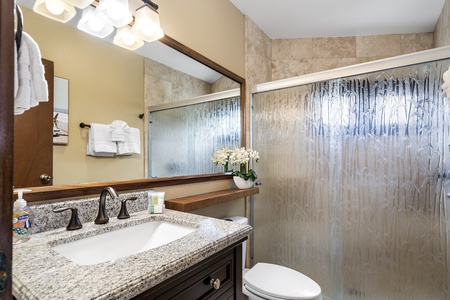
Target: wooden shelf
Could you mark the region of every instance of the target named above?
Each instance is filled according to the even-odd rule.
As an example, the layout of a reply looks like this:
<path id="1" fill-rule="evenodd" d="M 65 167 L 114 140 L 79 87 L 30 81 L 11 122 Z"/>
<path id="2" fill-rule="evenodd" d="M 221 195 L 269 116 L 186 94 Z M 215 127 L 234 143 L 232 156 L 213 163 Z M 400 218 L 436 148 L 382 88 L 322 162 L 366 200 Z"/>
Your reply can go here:
<path id="1" fill-rule="evenodd" d="M 203 208 L 210 206 L 219 204 L 238 199 L 257 194 L 259 193 L 259 187 L 254 187 L 249 189 L 232 189 L 224 190 L 202 194 L 178 198 L 173 199 L 165 201 L 165 206 L 166 208 L 184 212 L 187 212 Z"/>

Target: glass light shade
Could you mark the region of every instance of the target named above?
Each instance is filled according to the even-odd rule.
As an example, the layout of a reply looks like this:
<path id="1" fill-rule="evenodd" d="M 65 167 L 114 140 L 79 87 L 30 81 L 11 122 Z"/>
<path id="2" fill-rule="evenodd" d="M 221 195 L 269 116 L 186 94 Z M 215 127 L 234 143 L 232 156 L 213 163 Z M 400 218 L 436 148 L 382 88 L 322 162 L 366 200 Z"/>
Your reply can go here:
<path id="1" fill-rule="evenodd" d="M 65 23 L 74 17 L 76 13 L 76 11 L 74 7 L 61 0 L 37 0 L 34 5 L 33 10 L 37 13 L 53 20 Z"/>
<path id="2" fill-rule="evenodd" d="M 93 0 L 66 0 L 64 1 L 78 8 L 83 9 L 87 7 L 92 3 L 93 3 Z"/>
<path id="3" fill-rule="evenodd" d="M 137 35 L 141 37 L 144 41 L 151 42 L 159 39 L 163 37 L 164 35 L 163 31 L 160 26 L 159 13 L 146 4 L 136 10 L 135 15 L 135 22 L 132 28 L 133 32 Z"/>
<path id="4" fill-rule="evenodd" d="M 133 17 L 129 10 L 128 4 L 128 0 L 101 0 L 95 11 L 95 14 L 104 21 L 118 28 L 126 25 L 133 21 Z"/>
<path id="5" fill-rule="evenodd" d="M 91 0 L 63 0 L 68 3 L 70 3 L 69 4 L 79 8 L 83 9 L 87 7 L 93 2 L 95 1 Z"/>
<path id="6" fill-rule="evenodd" d="M 141 38 L 134 34 L 130 26 L 127 25 L 125 26 L 117 29 L 117 31 L 113 41 L 113 43 L 117 45 L 130 50 L 134 50 L 142 46 L 143 46 L 144 42 Z"/>
<path id="7" fill-rule="evenodd" d="M 81 30 L 88 33 L 98 37 L 103 38 L 111 34 L 114 29 L 112 25 L 106 23 L 101 19 L 96 16 L 94 12 L 95 8 L 91 6 L 84 8 L 82 16 L 77 26 Z"/>

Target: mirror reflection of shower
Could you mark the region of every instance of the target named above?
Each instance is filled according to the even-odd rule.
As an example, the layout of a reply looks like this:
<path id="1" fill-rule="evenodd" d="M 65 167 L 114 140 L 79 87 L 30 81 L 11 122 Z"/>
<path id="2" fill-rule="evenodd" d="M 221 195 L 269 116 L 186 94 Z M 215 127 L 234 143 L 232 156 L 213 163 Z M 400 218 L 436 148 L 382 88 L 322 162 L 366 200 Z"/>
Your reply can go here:
<path id="1" fill-rule="evenodd" d="M 241 125 L 240 98 L 238 90 L 232 90 L 166 105 L 158 105 L 150 108 L 149 141 L 149 171 L 150 177 L 159 177 L 204 174 L 223 172 L 220 167 L 213 164 L 211 159 L 215 151 L 225 147 L 233 148 L 241 146 Z"/>

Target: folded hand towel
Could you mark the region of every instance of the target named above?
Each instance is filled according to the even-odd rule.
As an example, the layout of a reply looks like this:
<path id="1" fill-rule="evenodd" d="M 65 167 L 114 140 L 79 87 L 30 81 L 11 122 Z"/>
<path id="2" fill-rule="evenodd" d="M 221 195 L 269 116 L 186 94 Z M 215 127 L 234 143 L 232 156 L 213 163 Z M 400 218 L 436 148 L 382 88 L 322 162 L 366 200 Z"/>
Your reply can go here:
<path id="1" fill-rule="evenodd" d="M 88 134 L 87 155 L 96 156 L 111 157 L 115 155 L 117 151 L 117 147 L 116 143 L 111 140 L 111 134 L 110 130 L 109 125 L 92 123 Z"/>
<path id="2" fill-rule="evenodd" d="M 138 128 L 135 128 L 131 127 L 129 131 L 129 133 L 124 135 L 124 141 L 122 142 L 117 142 L 117 155 L 123 155 L 140 154 L 140 132 Z"/>
<path id="3" fill-rule="evenodd" d="M 129 134 L 130 128 L 126 122 L 119 120 L 115 120 L 108 126 L 110 126 L 112 141 L 117 141 L 115 142 L 121 141 L 122 143 L 125 139 L 125 134 Z"/>

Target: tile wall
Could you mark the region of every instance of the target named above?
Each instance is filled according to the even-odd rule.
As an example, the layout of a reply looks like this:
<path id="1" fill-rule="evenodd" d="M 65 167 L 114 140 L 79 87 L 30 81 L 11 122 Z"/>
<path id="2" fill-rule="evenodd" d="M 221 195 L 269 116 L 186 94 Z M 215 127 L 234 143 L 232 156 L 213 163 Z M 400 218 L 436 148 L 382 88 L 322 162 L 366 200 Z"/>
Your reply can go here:
<path id="1" fill-rule="evenodd" d="M 448 45 L 450 45 L 450 0 L 445 0 L 445 3 L 441 14 L 436 25 L 434 33 L 434 47 L 440 47 Z"/>
<path id="2" fill-rule="evenodd" d="M 380 59 L 429 49 L 433 48 L 433 33 L 421 33 L 417 34 L 405 34 L 347 37 L 308 38 L 300 39 L 277 39 L 272 41 L 272 80 L 276 80 L 318 72 L 350 65 L 357 64 Z"/>

